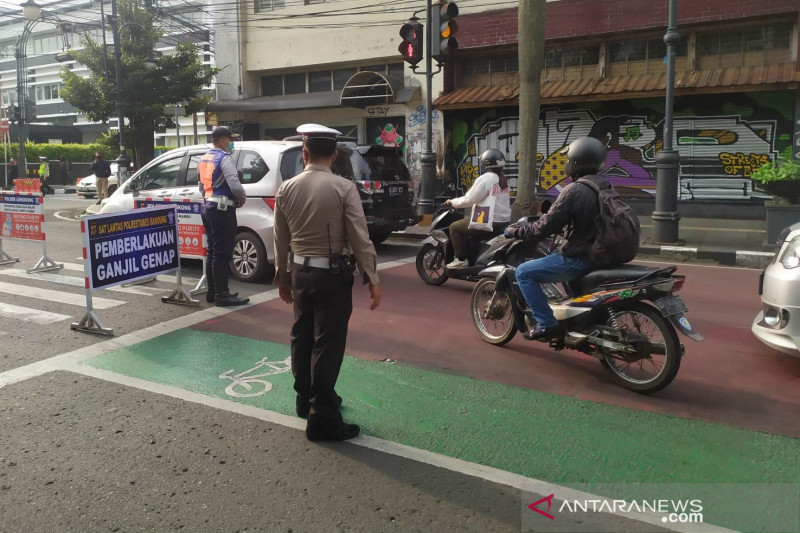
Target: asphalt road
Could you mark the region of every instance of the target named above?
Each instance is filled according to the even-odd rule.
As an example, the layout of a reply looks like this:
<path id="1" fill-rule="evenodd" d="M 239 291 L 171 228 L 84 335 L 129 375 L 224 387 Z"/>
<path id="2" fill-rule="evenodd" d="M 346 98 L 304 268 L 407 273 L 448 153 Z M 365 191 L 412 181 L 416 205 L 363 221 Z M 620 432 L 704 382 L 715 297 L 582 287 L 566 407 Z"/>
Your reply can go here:
<path id="1" fill-rule="evenodd" d="M 267 377 L 273 390 L 248 398 L 226 393 L 225 370 L 245 371 L 262 358 L 278 362 L 286 357 L 291 310 L 266 285 L 237 285 L 239 291 L 254 298 L 253 305 L 237 310 L 166 305 L 155 294 L 97 292 L 97 296 L 125 303 L 101 311 L 117 334 L 111 339 L 69 330 L 66 320 L 46 326 L 11 317 L 0 318 L 0 405 L 0 531 L 175 531 L 663 531 L 661 515 L 571 514 L 557 511 L 568 496 L 588 498 L 593 492 L 578 483 L 614 483 L 629 489 L 650 484 L 661 498 L 697 493 L 702 486 L 722 495 L 729 486 L 737 495 L 778 490 L 769 501 L 749 501 L 748 516 L 782 515 L 794 532 L 800 504 L 791 499 L 800 486 L 800 429 L 797 419 L 800 360 L 767 349 L 750 335 L 749 325 L 758 308 L 757 271 L 681 264 L 688 280 L 682 291 L 694 326 L 707 337 L 701 345 L 682 338 L 688 349 L 676 382 L 657 395 L 645 398 L 614 386 L 596 361 L 578 354 L 557 353 L 518 337 L 505 348 L 488 347 L 473 333 L 466 309 L 471 284 L 452 280 L 441 287 L 424 286 L 413 269 L 414 246 L 393 242 L 380 247 L 385 303 L 369 313 L 367 291 L 357 286 L 346 361 L 340 380 L 346 418 L 362 425 L 365 435 L 349 443 L 318 445 L 304 440 L 303 421 L 292 416 L 291 377 L 285 372 Z M 83 292 L 59 279 L 7 274 L 33 265 L 40 254 L 35 244 L 7 242 L 3 248 L 20 255 L 22 266 L 0 266 L 0 302 L 76 316 L 76 305 L 13 293 L 27 287 L 79 295 Z M 74 243 L 77 222 L 47 217 L 48 255 L 57 261 L 79 264 Z M 751 531 L 777 531 L 769 521 L 747 522 L 710 495 L 703 497 L 708 522 Z M 54 211 L 69 212 L 91 201 L 47 197 Z M 709 524 L 669 524 L 673 531 L 721 531 Z M 557 495 L 551 510 L 546 501 L 534 507 L 557 515 L 553 521 L 528 506 L 552 493 Z M 73 270 L 57 274 L 78 279 L 83 275 Z M 169 281 L 158 281 L 155 288 L 169 290 Z M 734 507 L 742 507 L 739 496 L 729 498 Z"/>

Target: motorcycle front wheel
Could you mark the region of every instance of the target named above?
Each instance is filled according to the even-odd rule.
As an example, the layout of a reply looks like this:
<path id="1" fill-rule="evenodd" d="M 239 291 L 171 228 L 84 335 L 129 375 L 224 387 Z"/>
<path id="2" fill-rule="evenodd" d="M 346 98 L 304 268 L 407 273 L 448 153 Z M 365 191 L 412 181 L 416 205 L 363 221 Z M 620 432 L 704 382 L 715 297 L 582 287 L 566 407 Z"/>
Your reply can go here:
<path id="1" fill-rule="evenodd" d="M 445 266 L 446 264 L 446 257 L 444 252 L 441 247 L 430 243 L 425 243 L 418 253 L 416 259 L 416 267 L 418 274 L 423 281 L 428 284 L 437 286 L 443 284 L 448 278 Z"/>
<path id="2" fill-rule="evenodd" d="M 676 376 L 680 366 L 681 358 L 680 344 L 674 329 L 667 319 L 655 308 L 640 302 L 633 302 L 622 306 L 614 307 L 607 324 L 614 333 L 609 340 L 626 345 L 630 350 L 622 351 L 600 346 L 603 356 L 601 360 L 604 367 L 618 384 L 631 390 L 642 393 L 651 393 L 662 389 L 671 383 Z"/>
<path id="3" fill-rule="evenodd" d="M 512 303 L 509 293 L 502 291 L 495 291 L 495 280 L 491 278 L 482 278 L 473 288 L 470 305 L 473 322 L 481 337 L 485 342 L 499 346 L 503 345 L 512 340 L 517 331 L 514 321 Z"/>

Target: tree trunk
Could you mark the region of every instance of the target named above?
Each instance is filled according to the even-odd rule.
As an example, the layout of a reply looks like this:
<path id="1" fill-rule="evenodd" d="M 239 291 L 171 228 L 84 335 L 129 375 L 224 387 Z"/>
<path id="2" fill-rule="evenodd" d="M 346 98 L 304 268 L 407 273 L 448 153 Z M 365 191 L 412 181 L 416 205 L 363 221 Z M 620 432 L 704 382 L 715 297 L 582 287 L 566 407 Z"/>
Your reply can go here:
<path id="1" fill-rule="evenodd" d="M 512 209 L 512 220 L 525 216 L 537 213 L 536 189 L 537 177 L 536 164 L 541 92 L 540 82 L 544 56 L 545 20 L 546 0 L 520 0 L 518 14 L 518 49 L 520 86 L 519 99 L 519 171 L 516 199 Z"/>

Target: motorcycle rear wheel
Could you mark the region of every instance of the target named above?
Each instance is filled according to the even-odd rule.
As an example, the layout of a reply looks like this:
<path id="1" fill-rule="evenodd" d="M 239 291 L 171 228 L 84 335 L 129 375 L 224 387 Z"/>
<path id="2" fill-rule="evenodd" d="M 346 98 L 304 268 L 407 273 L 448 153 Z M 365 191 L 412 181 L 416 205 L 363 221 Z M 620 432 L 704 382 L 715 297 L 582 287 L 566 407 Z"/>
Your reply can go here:
<path id="1" fill-rule="evenodd" d="M 511 297 L 509 293 L 502 291 L 495 291 L 495 280 L 491 278 L 482 278 L 473 289 L 470 303 L 473 322 L 479 334 L 484 341 L 493 345 L 502 346 L 513 339 L 517 331 L 514 321 Z M 496 294 L 493 304 L 492 297 Z"/>
<path id="2" fill-rule="evenodd" d="M 638 346 L 639 350 L 638 354 L 626 354 L 603 347 L 598 348 L 603 354 L 602 364 L 616 382 L 627 389 L 642 393 L 651 393 L 662 389 L 671 383 L 676 376 L 680 367 L 681 358 L 680 345 L 675 330 L 666 318 L 655 308 L 640 302 L 633 302 L 620 306 L 615 306 L 607 323 L 610 328 L 621 331 L 621 338 L 609 339 L 614 341 Z"/>
<path id="3" fill-rule="evenodd" d="M 416 268 L 419 276 L 425 283 L 436 286 L 441 285 L 447 281 L 448 277 L 445 266 L 446 264 L 446 258 L 440 247 L 430 243 L 425 243 L 418 253 L 416 259 Z"/>

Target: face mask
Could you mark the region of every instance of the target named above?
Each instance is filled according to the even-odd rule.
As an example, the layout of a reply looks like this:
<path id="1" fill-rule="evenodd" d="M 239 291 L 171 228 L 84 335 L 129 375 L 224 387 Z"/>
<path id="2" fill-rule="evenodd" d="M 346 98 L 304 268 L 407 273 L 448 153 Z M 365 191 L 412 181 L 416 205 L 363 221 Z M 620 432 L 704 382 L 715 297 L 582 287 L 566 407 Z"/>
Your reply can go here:
<path id="1" fill-rule="evenodd" d="M 230 154 L 234 149 L 234 142 L 232 141 L 230 141 L 227 147 L 227 150 Z"/>

